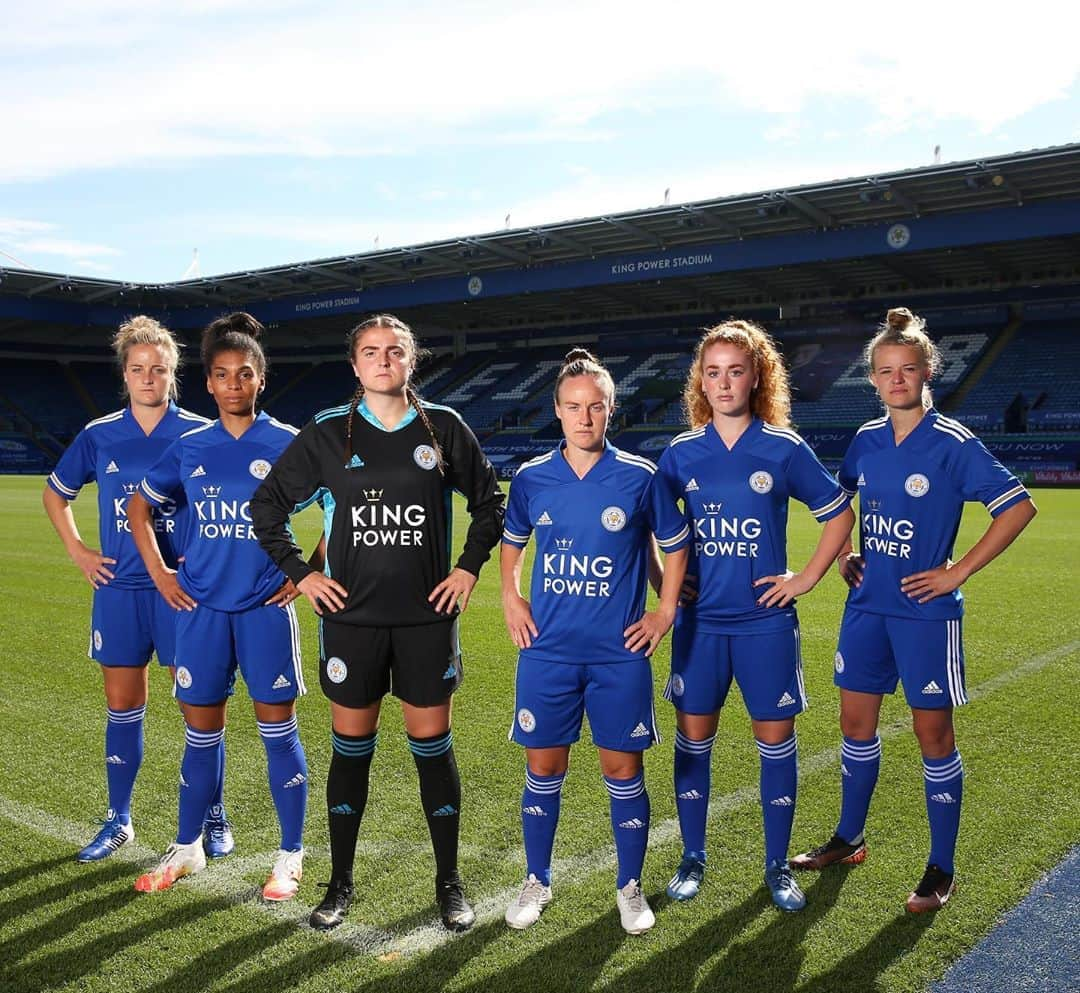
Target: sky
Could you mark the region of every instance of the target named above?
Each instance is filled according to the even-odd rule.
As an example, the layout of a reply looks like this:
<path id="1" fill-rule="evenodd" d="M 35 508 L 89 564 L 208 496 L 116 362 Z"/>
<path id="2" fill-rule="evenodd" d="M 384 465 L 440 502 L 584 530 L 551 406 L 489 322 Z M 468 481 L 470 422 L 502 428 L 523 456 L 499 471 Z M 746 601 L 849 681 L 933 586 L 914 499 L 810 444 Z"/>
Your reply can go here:
<path id="1" fill-rule="evenodd" d="M 240 271 L 659 205 L 678 203 L 929 165 L 936 149 L 949 162 L 1080 141 L 1080 5 L 1032 0 L 1005 13 L 948 0 L 891 5 L 824 1 L 816 4 L 551 0 L 545 3 L 273 0 L 37 0 L 6 7 L 0 46 L 0 266 L 144 282 L 171 282 L 188 274 L 196 248 L 201 275 Z"/>

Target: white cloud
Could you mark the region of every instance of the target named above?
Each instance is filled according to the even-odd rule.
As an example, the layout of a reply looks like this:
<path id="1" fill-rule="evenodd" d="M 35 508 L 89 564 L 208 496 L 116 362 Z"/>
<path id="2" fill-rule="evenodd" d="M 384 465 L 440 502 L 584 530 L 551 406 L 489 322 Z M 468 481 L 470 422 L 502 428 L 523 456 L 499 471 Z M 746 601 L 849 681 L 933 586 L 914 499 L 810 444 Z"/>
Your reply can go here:
<path id="1" fill-rule="evenodd" d="M 77 268 L 106 271 L 110 268 L 92 260 L 124 254 L 112 246 L 65 237 L 58 225 L 50 222 L 21 218 L 0 217 L 0 247 L 5 258 L 26 267 L 48 269 L 55 263 L 39 261 L 41 257 L 66 259 Z"/>
<path id="2" fill-rule="evenodd" d="M 602 115 L 617 112 L 657 113 L 686 106 L 788 117 L 821 100 L 864 106 L 877 141 L 933 121 L 962 121 L 987 134 L 1027 111 L 1064 96 L 1076 82 L 1076 8 L 1039 0 L 1026 4 L 1023 17 L 973 16 L 966 6 L 910 0 L 901 14 L 848 1 L 775 9 L 769 4 L 740 7 L 699 0 L 663 6 L 606 0 L 559 0 L 523 6 L 498 3 L 322 4 L 212 0 L 192 3 L 46 0 L 8 11 L 0 44 L 0 119 L 6 144 L 0 179 L 39 177 L 80 169 L 235 155 L 354 156 L 489 141 L 603 140 Z"/>

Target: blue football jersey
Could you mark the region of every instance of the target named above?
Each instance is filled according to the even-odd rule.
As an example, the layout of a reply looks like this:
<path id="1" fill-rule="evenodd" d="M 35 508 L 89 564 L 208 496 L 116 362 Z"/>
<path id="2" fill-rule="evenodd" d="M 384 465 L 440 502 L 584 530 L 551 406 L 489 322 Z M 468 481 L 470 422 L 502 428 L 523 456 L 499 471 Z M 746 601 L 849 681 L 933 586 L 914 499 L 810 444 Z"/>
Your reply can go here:
<path id="1" fill-rule="evenodd" d="M 180 437 L 143 478 L 139 488 L 146 500 L 157 507 L 183 493 L 192 511 L 179 572 L 179 583 L 197 602 L 221 611 L 241 611 L 263 604 L 286 580 L 259 545 L 251 522 L 250 501 L 255 490 L 270 471 L 272 465 L 297 434 L 297 430 L 260 412 L 251 427 L 237 440 L 216 420 Z"/>
<path id="2" fill-rule="evenodd" d="M 163 418 L 149 435 L 145 433 L 128 407 L 89 422 L 75 438 L 61 457 L 47 482 L 53 490 L 68 501 L 74 500 L 84 484 L 96 481 L 98 489 L 99 541 L 102 554 L 117 561 L 110 569 L 115 577 L 108 585 L 120 589 L 151 589 L 153 585 L 132 539 L 127 516 L 127 503 L 147 471 L 177 438 L 196 427 L 208 423 L 205 418 L 182 409 L 170 402 Z M 188 521 L 187 505 L 181 493 L 176 500 L 165 501 L 154 510 L 154 526 L 162 555 L 169 567 L 175 567 Z"/>
<path id="3" fill-rule="evenodd" d="M 502 542 L 524 549 L 531 533 L 536 539 L 529 600 L 539 634 L 521 654 L 542 661 L 577 663 L 610 663 L 645 658 L 645 651 L 631 652 L 624 647 L 624 630 L 642 617 L 645 606 L 650 535 L 655 535 L 662 551 L 671 552 L 686 546 L 690 531 L 665 487 L 653 484 L 657 468 L 649 460 L 622 451 L 606 443 L 602 457 L 580 480 L 563 456 L 562 447 L 523 464 L 512 480 Z"/>
<path id="4" fill-rule="evenodd" d="M 981 442 L 963 425 L 931 409 L 899 446 L 895 442 L 891 422 L 887 415 L 865 423 L 853 438 L 840 469 L 839 481 L 849 493 L 859 495 L 860 551 L 866 562 L 862 585 L 849 591 L 847 604 L 866 611 L 925 620 L 958 618 L 963 612 L 963 598 L 960 589 L 922 604 L 901 592 L 901 578 L 940 566 L 951 559 L 965 501 L 981 501 L 993 516 L 1030 497 L 1023 485 L 987 451 Z"/>
<path id="5" fill-rule="evenodd" d="M 783 574 L 787 567 L 786 547 L 789 498 L 805 503 L 818 521 L 823 523 L 843 512 L 851 500 L 799 435 L 790 429 L 777 427 L 755 418 L 729 451 L 712 423 L 676 436 L 659 461 L 659 471 L 673 494 L 682 500 L 693 537 L 687 576 L 696 576 L 698 600 L 682 609 L 693 613 L 700 631 L 718 634 L 742 634 L 792 628 L 796 622 L 793 604 L 783 608 L 758 606 L 757 600 L 765 590 L 753 585 L 760 577 Z"/>

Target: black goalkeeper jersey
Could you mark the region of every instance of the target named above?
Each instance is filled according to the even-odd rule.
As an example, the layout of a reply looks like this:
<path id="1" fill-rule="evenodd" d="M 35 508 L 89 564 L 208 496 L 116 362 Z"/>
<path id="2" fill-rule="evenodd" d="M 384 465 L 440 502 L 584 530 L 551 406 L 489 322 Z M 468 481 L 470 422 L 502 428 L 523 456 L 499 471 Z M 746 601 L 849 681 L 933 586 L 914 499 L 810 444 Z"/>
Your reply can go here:
<path id="1" fill-rule="evenodd" d="M 349 591 L 345 609 L 329 616 L 336 622 L 375 627 L 422 625 L 447 619 L 436 612 L 426 598 L 450 570 L 452 490 L 464 495 L 471 521 L 457 566 L 477 576 L 501 535 L 504 499 L 493 470 L 471 430 L 451 408 L 425 403 L 424 407 L 443 452 L 445 476 L 439 473 L 429 432 L 414 411 L 392 432 L 368 421 L 365 409 L 353 413 L 351 450 L 345 451 L 348 404 L 318 413 L 281 455 L 251 501 L 251 513 L 258 541 L 270 557 L 295 584 L 311 573 L 288 525 L 289 515 L 317 500 L 322 503 L 327 547 L 325 572 Z"/>

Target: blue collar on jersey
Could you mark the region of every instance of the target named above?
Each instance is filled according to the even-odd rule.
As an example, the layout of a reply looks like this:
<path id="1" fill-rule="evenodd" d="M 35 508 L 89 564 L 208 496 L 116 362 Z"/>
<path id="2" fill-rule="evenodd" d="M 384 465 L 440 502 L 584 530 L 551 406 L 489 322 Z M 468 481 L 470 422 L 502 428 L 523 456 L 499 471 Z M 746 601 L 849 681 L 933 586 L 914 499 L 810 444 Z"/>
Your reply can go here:
<path id="1" fill-rule="evenodd" d="M 175 416 L 178 408 L 175 402 L 170 398 L 167 402 L 167 406 L 166 413 L 150 433 L 147 435 L 135 419 L 130 402 L 123 408 L 122 419 L 140 433 L 147 437 L 152 437 L 165 422 L 171 417 Z"/>
<path id="2" fill-rule="evenodd" d="M 596 469 L 604 463 L 614 458 L 616 449 L 605 437 L 604 442 L 604 449 L 599 460 L 591 467 L 583 478 L 578 476 L 565 456 L 566 442 L 565 438 L 559 445 L 557 462 L 561 467 L 561 471 L 571 480 L 577 482 L 586 482 Z"/>
<path id="3" fill-rule="evenodd" d="M 708 424 L 708 428 L 711 432 L 714 439 L 719 445 L 720 448 L 725 452 L 735 453 L 750 437 L 760 432 L 763 422 L 759 417 L 754 416 L 749 424 L 730 449 L 719 434 L 714 421 L 710 418 Z"/>
<path id="4" fill-rule="evenodd" d="M 247 438 L 252 432 L 263 424 L 270 421 L 270 417 L 264 410 L 259 410 L 252 424 L 244 432 L 239 438 L 234 437 L 231 433 L 224 428 L 219 417 L 212 422 L 213 429 L 224 436 L 231 441 L 242 441 Z"/>
<path id="5" fill-rule="evenodd" d="M 410 405 L 402 420 L 392 429 L 387 428 L 368 407 L 365 396 L 356 409 L 366 421 L 378 429 L 388 433 L 396 432 L 406 427 L 418 416 L 416 408 Z"/>

